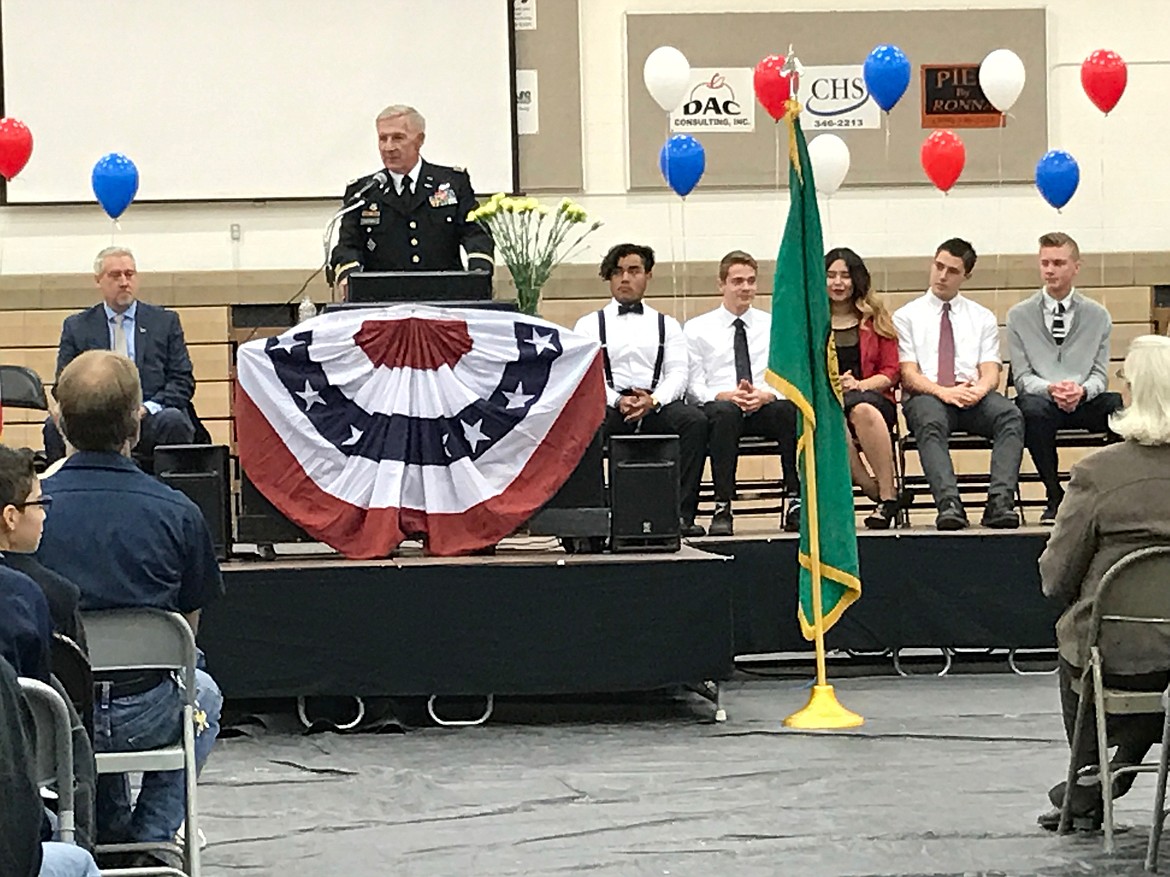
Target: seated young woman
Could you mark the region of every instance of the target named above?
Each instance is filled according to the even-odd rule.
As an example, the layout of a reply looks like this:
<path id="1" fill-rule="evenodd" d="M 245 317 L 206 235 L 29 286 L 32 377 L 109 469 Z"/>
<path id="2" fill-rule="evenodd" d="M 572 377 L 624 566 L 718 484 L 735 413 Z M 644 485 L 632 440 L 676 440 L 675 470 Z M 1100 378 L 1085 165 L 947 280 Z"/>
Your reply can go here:
<path id="1" fill-rule="evenodd" d="M 852 439 L 849 449 L 853 481 L 878 507 L 863 521 L 868 529 L 888 529 L 908 500 L 896 490 L 891 433 L 897 418 L 894 392 L 899 380 L 898 342 L 890 313 L 871 288 L 870 274 L 861 257 L 849 248 L 833 248 L 825 256 L 827 287 L 831 313 L 831 324 L 836 347 L 847 421 Z"/>

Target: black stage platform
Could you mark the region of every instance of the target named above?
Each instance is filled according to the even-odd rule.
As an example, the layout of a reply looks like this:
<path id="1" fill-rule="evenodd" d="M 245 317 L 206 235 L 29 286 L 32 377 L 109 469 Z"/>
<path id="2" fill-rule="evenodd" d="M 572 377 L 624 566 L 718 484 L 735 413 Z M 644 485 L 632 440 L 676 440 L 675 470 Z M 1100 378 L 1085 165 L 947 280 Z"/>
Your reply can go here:
<path id="1" fill-rule="evenodd" d="M 495 556 L 464 558 L 403 557 L 382 561 L 351 561 L 309 557 L 223 564 L 227 595 L 204 612 L 198 635 L 214 675 L 228 698 L 272 698 L 315 695 L 519 695 L 635 691 L 728 679 L 733 671 L 732 598 L 733 560 L 686 546 L 679 553 L 567 556 L 559 551 L 503 548 Z"/>
<path id="2" fill-rule="evenodd" d="M 829 649 L 860 651 L 913 648 L 1055 649 L 1054 623 L 1062 608 L 1041 594 L 1037 562 L 1051 530 L 1037 527 L 1011 531 L 976 529 L 944 534 L 929 529 L 858 533 L 862 595 L 825 637 Z M 737 656 L 810 650 L 796 625 L 797 536 L 783 535 L 770 538 L 713 538 L 693 541 L 697 548 L 734 557 L 735 648 Z"/>

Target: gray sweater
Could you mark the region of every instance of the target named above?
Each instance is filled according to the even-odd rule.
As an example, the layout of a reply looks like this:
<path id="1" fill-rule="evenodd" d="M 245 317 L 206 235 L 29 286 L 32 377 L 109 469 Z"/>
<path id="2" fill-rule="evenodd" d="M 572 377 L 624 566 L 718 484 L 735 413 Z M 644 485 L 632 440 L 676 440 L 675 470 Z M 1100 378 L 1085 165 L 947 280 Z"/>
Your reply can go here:
<path id="1" fill-rule="evenodd" d="M 1085 387 L 1087 401 L 1107 390 L 1112 321 L 1108 311 L 1101 305 L 1085 297 L 1074 289 L 1067 300 L 1075 313 L 1063 345 L 1057 345 L 1045 323 L 1043 291 L 1010 308 L 1007 317 L 1007 330 L 1012 374 L 1017 393 L 1048 395 L 1048 385 L 1070 379 Z"/>

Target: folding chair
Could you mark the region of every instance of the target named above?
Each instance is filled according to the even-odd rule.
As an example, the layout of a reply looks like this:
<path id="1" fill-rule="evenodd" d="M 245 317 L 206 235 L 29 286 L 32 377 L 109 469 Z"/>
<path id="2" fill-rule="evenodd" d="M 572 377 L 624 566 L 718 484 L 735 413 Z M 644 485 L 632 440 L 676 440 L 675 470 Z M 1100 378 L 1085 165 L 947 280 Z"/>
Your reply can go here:
<path id="1" fill-rule="evenodd" d="M 1162 745 L 1160 754 L 1154 806 L 1145 862 L 1145 869 L 1152 873 L 1157 871 L 1158 851 L 1165 819 L 1168 814 L 1165 808 L 1165 799 L 1168 773 L 1170 773 L 1170 687 L 1162 694 L 1161 701 L 1164 714 Z"/>
<path id="2" fill-rule="evenodd" d="M 51 667 L 53 676 L 61 683 L 80 718 L 91 741 L 93 737 L 93 679 L 88 657 L 72 639 L 55 632 L 51 644 Z"/>
<path id="3" fill-rule="evenodd" d="M 1096 769 L 1103 802 L 1104 851 L 1111 854 L 1114 850 L 1113 799 L 1112 785 L 1115 778 L 1124 774 L 1154 771 L 1155 764 L 1127 765 L 1114 769 L 1110 764 L 1107 722 L 1108 715 L 1162 714 L 1163 690 L 1137 691 L 1104 687 L 1104 676 L 1110 672 L 1110 661 L 1137 625 L 1160 627 L 1163 636 L 1170 642 L 1170 545 L 1135 550 L 1113 565 L 1102 578 L 1094 605 L 1089 628 L 1089 659 L 1079 680 L 1072 681 L 1079 698 L 1059 830 L 1063 834 L 1071 831 L 1071 802 L 1078 774 L 1075 757 L 1079 749 L 1091 702 L 1094 706 L 1099 765 Z M 1148 672 L 1170 670 L 1169 654 Z"/>
<path id="4" fill-rule="evenodd" d="M 185 619 L 177 613 L 145 608 L 90 612 L 83 615 L 91 665 L 96 678 L 109 671 L 164 669 L 175 673 L 181 682 L 183 699 L 182 736 L 179 743 L 153 750 L 120 752 L 99 752 L 95 755 L 99 775 L 149 771 L 184 770 L 186 779 L 186 839 L 198 838 L 194 715 L 196 690 L 195 681 L 196 650 L 193 632 Z M 173 868 L 127 869 L 126 873 L 137 875 L 165 875 L 184 874 L 195 877 L 200 874 L 200 849 L 197 841 L 182 844 L 142 843 L 98 845 L 97 852 L 147 852 L 158 849 L 182 853 L 186 871 L 177 871 Z M 118 874 L 118 870 L 105 870 L 102 874 Z"/>
<path id="5" fill-rule="evenodd" d="M 37 781 L 42 788 L 51 788 L 57 795 L 58 834 L 62 842 L 74 843 L 75 820 L 74 803 L 74 771 L 72 737 L 72 723 L 64 698 L 52 687 L 38 680 L 23 677 L 18 680 L 34 720 L 36 738 L 34 755 Z"/>

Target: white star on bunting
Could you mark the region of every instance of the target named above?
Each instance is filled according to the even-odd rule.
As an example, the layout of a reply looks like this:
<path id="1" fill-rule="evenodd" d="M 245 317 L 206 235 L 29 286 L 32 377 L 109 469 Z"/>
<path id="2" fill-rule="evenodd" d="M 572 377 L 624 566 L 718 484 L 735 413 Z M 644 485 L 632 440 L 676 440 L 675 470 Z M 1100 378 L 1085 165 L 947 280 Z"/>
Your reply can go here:
<path id="1" fill-rule="evenodd" d="M 547 349 L 553 349 L 554 347 L 552 340 L 553 336 L 551 332 L 547 335 L 542 335 L 534 329 L 532 338 L 524 340 L 535 347 L 538 357 Z"/>
<path id="2" fill-rule="evenodd" d="M 291 335 L 282 335 L 273 348 L 289 352 L 304 342 L 300 339 L 296 338 Z"/>
<path id="3" fill-rule="evenodd" d="M 481 419 L 472 424 L 460 421 L 463 427 L 465 438 L 471 445 L 471 452 L 475 453 L 479 443 L 489 441 L 489 437 L 481 430 L 483 420 Z"/>
<path id="4" fill-rule="evenodd" d="M 294 393 L 301 398 L 305 405 L 305 412 L 309 411 L 313 405 L 318 404 L 325 405 L 324 401 L 319 392 L 315 390 L 306 378 L 305 385 L 305 390 Z"/>
<path id="5" fill-rule="evenodd" d="M 350 428 L 351 430 L 351 437 L 340 444 L 344 447 L 356 445 L 364 433 L 355 426 L 351 424 Z"/>
<path id="6" fill-rule="evenodd" d="M 522 408 L 532 399 L 534 398 L 534 394 L 524 394 L 523 383 L 518 383 L 515 392 L 503 391 L 503 395 L 507 398 L 506 410 Z"/>

